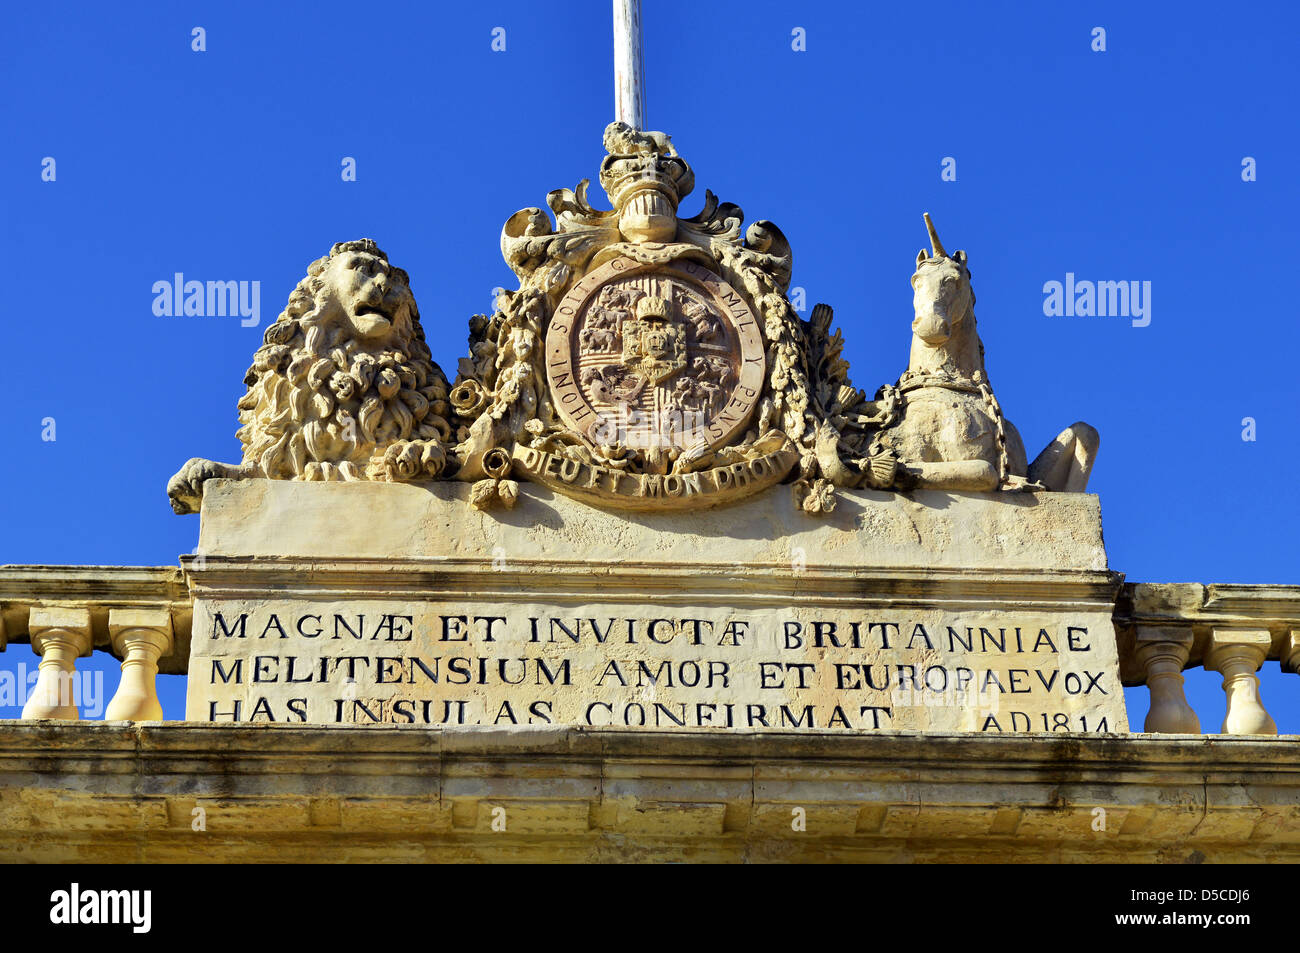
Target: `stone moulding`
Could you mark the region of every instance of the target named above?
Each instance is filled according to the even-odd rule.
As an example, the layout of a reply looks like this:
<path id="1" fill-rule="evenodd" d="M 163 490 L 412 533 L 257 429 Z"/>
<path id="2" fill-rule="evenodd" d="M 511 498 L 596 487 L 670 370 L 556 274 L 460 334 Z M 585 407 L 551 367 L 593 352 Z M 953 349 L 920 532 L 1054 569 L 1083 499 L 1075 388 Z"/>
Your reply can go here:
<path id="1" fill-rule="evenodd" d="M 1300 860 L 1300 749 L 1293 740 L 1185 737 L 1145 738 L 905 733 L 868 736 L 767 732 L 671 734 L 620 729 L 456 729 L 208 725 L 30 724 L 0 721 L 0 855 L 13 859 L 71 862 L 434 860 L 755 860 L 1250 862 Z M 791 831 L 794 807 L 805 808 L 807 830 Z M 194 808 L 204 808 L 206 832 L 191 830 Z M 491 829 L 497 807 L 505 810 L 507 832 Z M 1106 810 L 1105 830 L 1096 830 L 1096 808 Z"/>
<path id="2" fill-rule="evenodd" d="M 548 561 L 521 561 L 510 569 L 493 568 L 492 559 L 416 560 L 401 562 L 360 559 L 336 560 L 326 567 L 316 560 L 207 557 L 202 574 L 194 574 L 194 598 L 256 599 L 274 591 L 277 597 L 304 599 L 326 595 L 339 599 L 412 598 L 454 600 L 473 593 L 476 598 L 518 597 L 524 586 L 542 588 L 553 598 L 581 603 L 602 597 L 647 595 L 664 607 L 700 600 L 738 606 L 826 606 L 871 610 L 912 607 L 961 607 L 990 610 L 1007 608 L 1111 610 L 1123 576 L 1110 572 L 1031 570 L 1003 573 L 993 580 L 974 570 L 906 568 L 883 570 L 810 567 L 794 578 L 788 566 L 752 566 L 740 577 L 731 563 L 699 563 L 673 571 L 652 563 L 628 563 L 594 570 L 585 564 Z M 182 557 L 188 569 L 195 557 Z"/>

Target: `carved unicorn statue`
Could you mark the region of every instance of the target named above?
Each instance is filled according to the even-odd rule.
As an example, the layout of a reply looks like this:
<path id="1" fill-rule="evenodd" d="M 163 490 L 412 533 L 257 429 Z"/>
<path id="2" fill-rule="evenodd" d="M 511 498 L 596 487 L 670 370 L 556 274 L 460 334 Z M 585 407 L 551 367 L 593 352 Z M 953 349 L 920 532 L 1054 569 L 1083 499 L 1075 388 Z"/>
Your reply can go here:
<path id="1" fill-rule="evenodd" d="M 1082 492 L 1086 487 L 1100 441 L 1096 429 L 1080 421 L 1067 428 L 1029 465 L 1021 437 L 1012 423 L 1004 417 L 985 373 L 983 344 L 977 334 L 973 294 L 965 251 L 947 254 L 927 212 L 924 216 L 932 249 L 919 251 L 911 283 L 914 289 L 913 336 L 909 366 L 896 385 L 882 387 L 874 404 L 873 423 L 879 428 L 872 442 L 871 457 L 897 457 L 892 485 L 899 489 L 924 488 L 953 490 L 1040 489 Z"/>

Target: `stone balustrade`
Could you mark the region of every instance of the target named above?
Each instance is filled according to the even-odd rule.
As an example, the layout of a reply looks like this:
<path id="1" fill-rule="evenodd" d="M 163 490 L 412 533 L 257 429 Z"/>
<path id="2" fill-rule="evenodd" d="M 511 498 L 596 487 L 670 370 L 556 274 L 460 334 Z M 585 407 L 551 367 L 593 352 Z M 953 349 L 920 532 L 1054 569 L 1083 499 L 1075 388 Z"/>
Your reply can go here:
<path id="1" fill-rule="evenodd" d="M 1258 671 L 1276 662 L 1284 672 L 1300 672 L 1300 586 L 1260 585 L 1138 584 L 1122 585 L 1114 611 L 1123 685 L 1147 685 L 1152 701 L 1142 730 L 1154 733 L 1252 735 L 1276 735 L 1278 730 L 1261 697 Z M 185 674 L 188 668 L 192 603 L 186 568 L 145 567 L 0 566 L 0 652 L 13 652 L 26 643 L 39 659 L 37 683 L 23 707 L 24 719 L 79 719 L 72 678 L 78 660 L 98 650 L 121 659 L 122 677 L 104 716 L 106 720 L 151 721 L 163 718 L 155 686 L 157 674 Z M 1220 674 L 1228 705 L 1222 726 L 1205 725 L 1185 699 L 1183 671 L 1199 667 Z"/>
<path id="2" fill-rule="evenodd" d="M 99 650 L 120 658 L 122 674 L 117 691 L 105 710 L 104 719 L 134 721 L 162 720 L 163 714 L 155 686 L 158 673 L 183 674 L 187 671 L 192 603 L 182 568 L 147 567 L 0 566 L 0 650 L 11 654 L 26 642 L 39 660 L 37 680 L 22 709 L 23 719 L 80 720 L 75 674 L 77 660 Z M 20 698 L 27 686 L 19 686 Z"/>
<path id="3" fill-rule="evenodd" d="M 1258 672 L 1264 665 L 1276 662 L 1284 672 L 1296 672 L 1300 664 L 1300 586 L 1264 585 L 1128 584 L 1121 589 L 1115 616 L 1123 685 L 1148 685 L 1152 702 L 1143 728 L 1151 733 L 1219 733 L 1231 735 L 1275 735 L 1279 732 L 1261 697 Z M 1185 698 L 1182 671 L 1198 667 L 1220 674 L 1226 698 L 1226 717 L 1220 727 L 1203 726 Z"/>

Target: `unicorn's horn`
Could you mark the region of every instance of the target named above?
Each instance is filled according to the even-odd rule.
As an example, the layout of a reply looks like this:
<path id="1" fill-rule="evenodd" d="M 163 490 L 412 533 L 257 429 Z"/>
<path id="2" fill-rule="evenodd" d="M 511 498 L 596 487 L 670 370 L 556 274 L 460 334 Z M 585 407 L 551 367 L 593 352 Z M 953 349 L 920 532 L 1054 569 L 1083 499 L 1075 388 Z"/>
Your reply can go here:
<path id="1" fill-rule="evenodd" d="M 938 238 L 936 230 L 928 213 L 923 213 L 926 226 L 929 234 L 929 238 L 934 257 L 948 257 L 946 252 Z"/>

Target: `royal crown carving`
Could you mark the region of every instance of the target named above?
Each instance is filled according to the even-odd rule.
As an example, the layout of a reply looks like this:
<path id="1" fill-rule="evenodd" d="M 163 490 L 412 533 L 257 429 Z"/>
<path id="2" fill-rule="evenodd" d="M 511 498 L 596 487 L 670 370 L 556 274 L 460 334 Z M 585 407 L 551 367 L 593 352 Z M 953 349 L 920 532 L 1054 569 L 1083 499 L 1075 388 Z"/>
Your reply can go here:
<path id="1" fill-rule="evenodd" d="M 926 215 L 931 247 L 916 258 L 912 360 L 897 383 L 880 388 L 872 400 L 852 384 L 829 306 L 818 304 L 807 322 L 790 305 L 791 248 L 778 227 L 762 220 L 743 228 L 743 212 L 707 191 L 700 213 L 682 219 L 678 207 L 694 188 L 694 173 L 666 135 L 610 124 L 598 178 L 613 207 L 599 210 L 587 201 L 588 180 L 547 195 L 548 209 L 524 208 L 505 221 L 500 247 L 520 286 L 499 296 L 495 313 L 470 318 L 469 351 L 450 386 L 428 351 L 406 276 L 370 241 L 341 243 L 313 265 L 256 353 L 240 408 L 241 464 L 191 459 L 167 487 L 176 512 L 197 511 L 204 482 L 212 477 L 411 482 L 453 478 L 472 482 L 471 501 L 478 507 L 514 506 L 521 478 L 600 505 L 634 510 L 703 507 L 731 502 L 787 481 L 804 511 L 823 512 L 834 506 L 836 486 L 905 491 L 918 487 L 964 490 L 1084 489 L 1096 450 L 1097 433 L 1081 422 L 1067 429 L 1030 465 L 1016 429 L 1003 416 L 984 369 L 965 252 L 948 255 Z"/>

